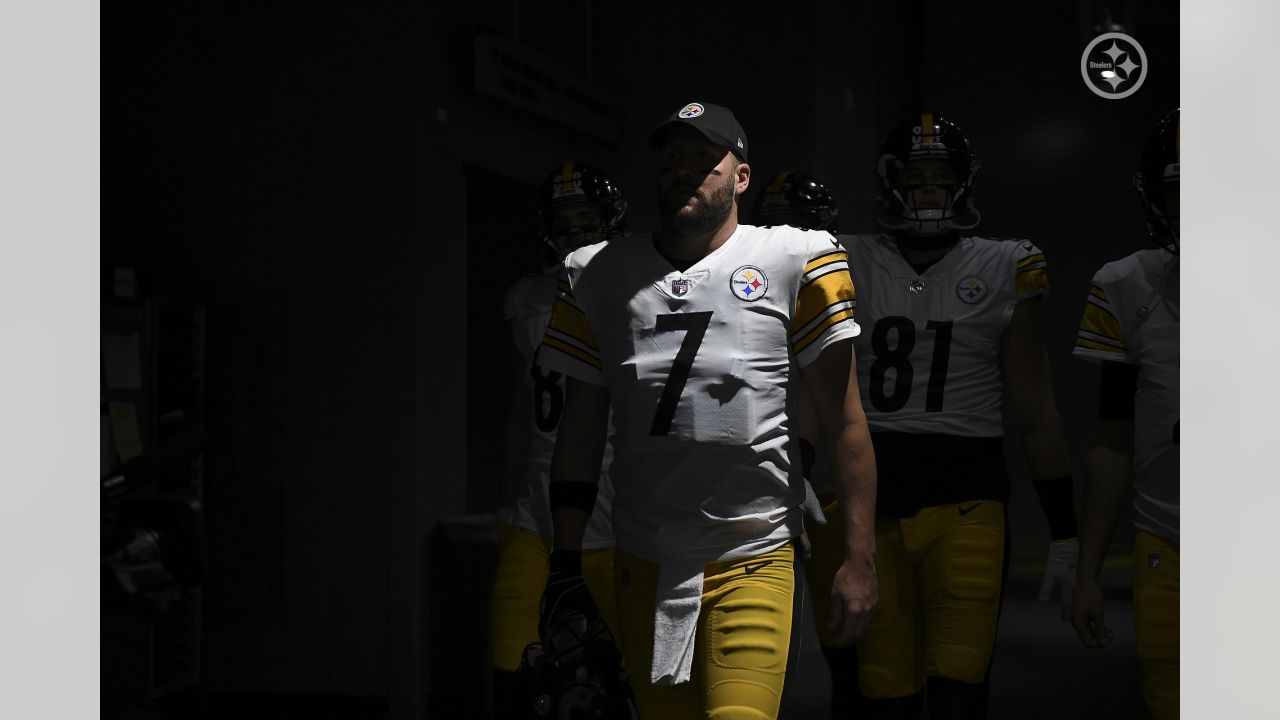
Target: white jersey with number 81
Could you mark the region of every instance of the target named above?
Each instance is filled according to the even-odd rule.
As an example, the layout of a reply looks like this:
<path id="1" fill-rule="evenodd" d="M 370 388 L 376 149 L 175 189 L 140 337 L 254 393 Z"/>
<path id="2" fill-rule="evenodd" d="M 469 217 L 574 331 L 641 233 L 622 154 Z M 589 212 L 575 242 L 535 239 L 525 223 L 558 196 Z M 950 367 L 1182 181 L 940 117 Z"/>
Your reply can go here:
<path id="1" fill-rule="evenodd" d="M 881 235 L 840 235 L 839 240 L 848 253 L 853 282 L 858 289 L 858 322 L 864 329 L 855 342 L 863 403 L 871 430 L 987 437 L 1002 436 L 1000 342 L 1018 301 L 1047 293 L 1045 255 L 1030 241 L 964 237 L 943 257 L 920 274 L 905 260 L 891 236 Z"/>

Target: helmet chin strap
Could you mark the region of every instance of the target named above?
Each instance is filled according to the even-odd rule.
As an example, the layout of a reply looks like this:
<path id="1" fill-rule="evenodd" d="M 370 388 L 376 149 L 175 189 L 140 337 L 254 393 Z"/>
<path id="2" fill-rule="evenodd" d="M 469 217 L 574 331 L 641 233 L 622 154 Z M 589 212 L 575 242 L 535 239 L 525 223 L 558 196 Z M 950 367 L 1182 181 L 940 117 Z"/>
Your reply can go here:
<path id="1" fill-rule="evenodd" d="M 888 203 L 882 203 L 878 219 L 883 226 L 895 230 L 908 230 L 898 235 L 932 236 L 971 229 L 979 224 L 981 217 L 979 212 L 971 207 L 957 214 L 953 209 L 958 198 L 949 191 L 946 206 L 914 209 L 906 209 L 908 204 L 896 188 L 892 193 L 903 213 L 894 212 Z"/>

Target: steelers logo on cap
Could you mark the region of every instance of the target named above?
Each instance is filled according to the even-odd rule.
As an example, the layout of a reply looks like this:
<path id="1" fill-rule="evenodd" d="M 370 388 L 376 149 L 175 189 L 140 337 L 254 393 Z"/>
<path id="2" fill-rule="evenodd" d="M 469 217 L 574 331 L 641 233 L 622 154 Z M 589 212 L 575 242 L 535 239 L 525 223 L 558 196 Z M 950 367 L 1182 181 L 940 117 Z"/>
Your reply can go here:
<path id="1" fill-rule="evenodd" d="M 763 271 L 756 266 L 746 265 L 737 269 L 730 277 L 730 289 L 737 298 L 749 302 L 753 302 L 763 297 L 768 289 L 768 281 Z"/>
<path id="2" fill-rule="evenodd" d="M 689 119 L 701 116 L 704 112 L 704 107 L 698 103 L 690 103 L 680 110 L 678 114 L 679 118 Z"/>

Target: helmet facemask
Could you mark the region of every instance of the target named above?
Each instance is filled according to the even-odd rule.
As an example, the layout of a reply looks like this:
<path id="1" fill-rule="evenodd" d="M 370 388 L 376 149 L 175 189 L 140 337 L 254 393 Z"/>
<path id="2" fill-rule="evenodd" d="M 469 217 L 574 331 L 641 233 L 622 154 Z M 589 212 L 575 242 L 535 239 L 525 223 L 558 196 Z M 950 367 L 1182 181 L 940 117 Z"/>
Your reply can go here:
<path id="1" fill-rule="evenodd" d="M 1145 146 L 1140 169 L 1133 177 L 1133 183 L 1145 210 L 1149 236 L 1154 242 L 1172 254 L 1178 254 L 1180 247 L 1180 110 L 1175 110 L 1161 121 L 1149 138 Z"/>
<path id="2" fill-rule="evenodd" d="M 895 155 L 882 155 L 878 164 L 878 171 L 884 184 L 885 192 L 880 199 L 879 222 L 886 227 L 924 236 L 946 234 L 956 230 L 967 230 L 977 226 L 981 216 L 971 203 L 972 168 L 966 177 L 961 175 L 962 168 L 952 160 L 945 146 L 936 145 L 913 151 L 905 163 Z"/>
<path id="3" fill-rule="evenodd" d="M 621 235 L 625 226 L 625 217 L 628 205 L 620 189 L 613 180 L 594 167 L 583 163 L 566 163 L 563 167 L 555 170 L 544 180 L 539 190 L 537 223 L 545 266 L 556 265 L 575 249 Z"/>

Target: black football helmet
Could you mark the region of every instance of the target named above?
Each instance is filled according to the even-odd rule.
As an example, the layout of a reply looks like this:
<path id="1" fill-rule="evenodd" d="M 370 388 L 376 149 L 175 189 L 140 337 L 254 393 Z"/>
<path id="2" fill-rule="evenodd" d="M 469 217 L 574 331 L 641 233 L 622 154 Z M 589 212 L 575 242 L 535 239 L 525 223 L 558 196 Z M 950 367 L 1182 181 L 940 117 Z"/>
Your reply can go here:
<path id="1" fill-rule="evenodd" d="M 557 619 L 549 636 L 526 647 L 517 674 L 519 698 L 517 704 L 522 710 L 521 719 L 554 718 L 558 720 L 637 720 L 638 716 L 620 653 L 610 633 L 600 620 L 590 624 L 582 613 L 567 613 Z"/>
<path id="2" fill-rule="evenodd" d="M 786 170 L 774 176 L 757 196 L 754 208 L 754 223 L 758 225 L 777 225 L 786 224 L 805 229 L 837 232 L 839 211 L 827 187 L 815 177 L 807 173 L 790 170 Z"/>
<path id="3" fill-rule="evenodd" d="M 620 188 L 614 180 L 592 165 L 578 162 L 567 162 L 548 175 L 538 189 L 537 224 L 539 239 L 550 262 L 557 262 L 575 248 L 599 240 L 590 240 L 589 235 L 606 240 L 621 234 L 625 227 L 625 217 L 628 205 Z M 556 229 L 555 208 L 578 203 L 591 203 L 599 209 L 602 224 L 596 226 L 581 226 Z"/>
<path id="4" fill-rule="evenodd" d="M 1167 115 L 1150 134 L 1144 149 L 1139 170 L 1133 177 L 1133 182 L 1146 212 L 1149 236 L 1159 245 L 1175 255 L 1179 250 L 1179 219 L 1170 212 L 1170 200 L 1176 201 L 1180 183 L 1180 107 Z"/>
<path id="5" fill-rule="evenodd" d="M 979 167 L 979 159 L 972 151 L 968 140 L 958 126 L 940 114 L 924 113 L 892 132 L 882 146 L 876 167 L 881 183 L 881 193 L 877 200 L 879 222 L 887 228 L 909 230 L 916 234 L 931 235 L 957 230 L 966 230 L 978 225 L 981 216 L 973 206 L 972 196 L 974 179 Z M 918 186 L 905 185 L 901 179 L 902 169 L 912 160 L 944 160 L 952 166 L 957 179 L 955 184 L 946 186 L 947 200 L 943 208 L 908 209 L 907 195 Z"/>

